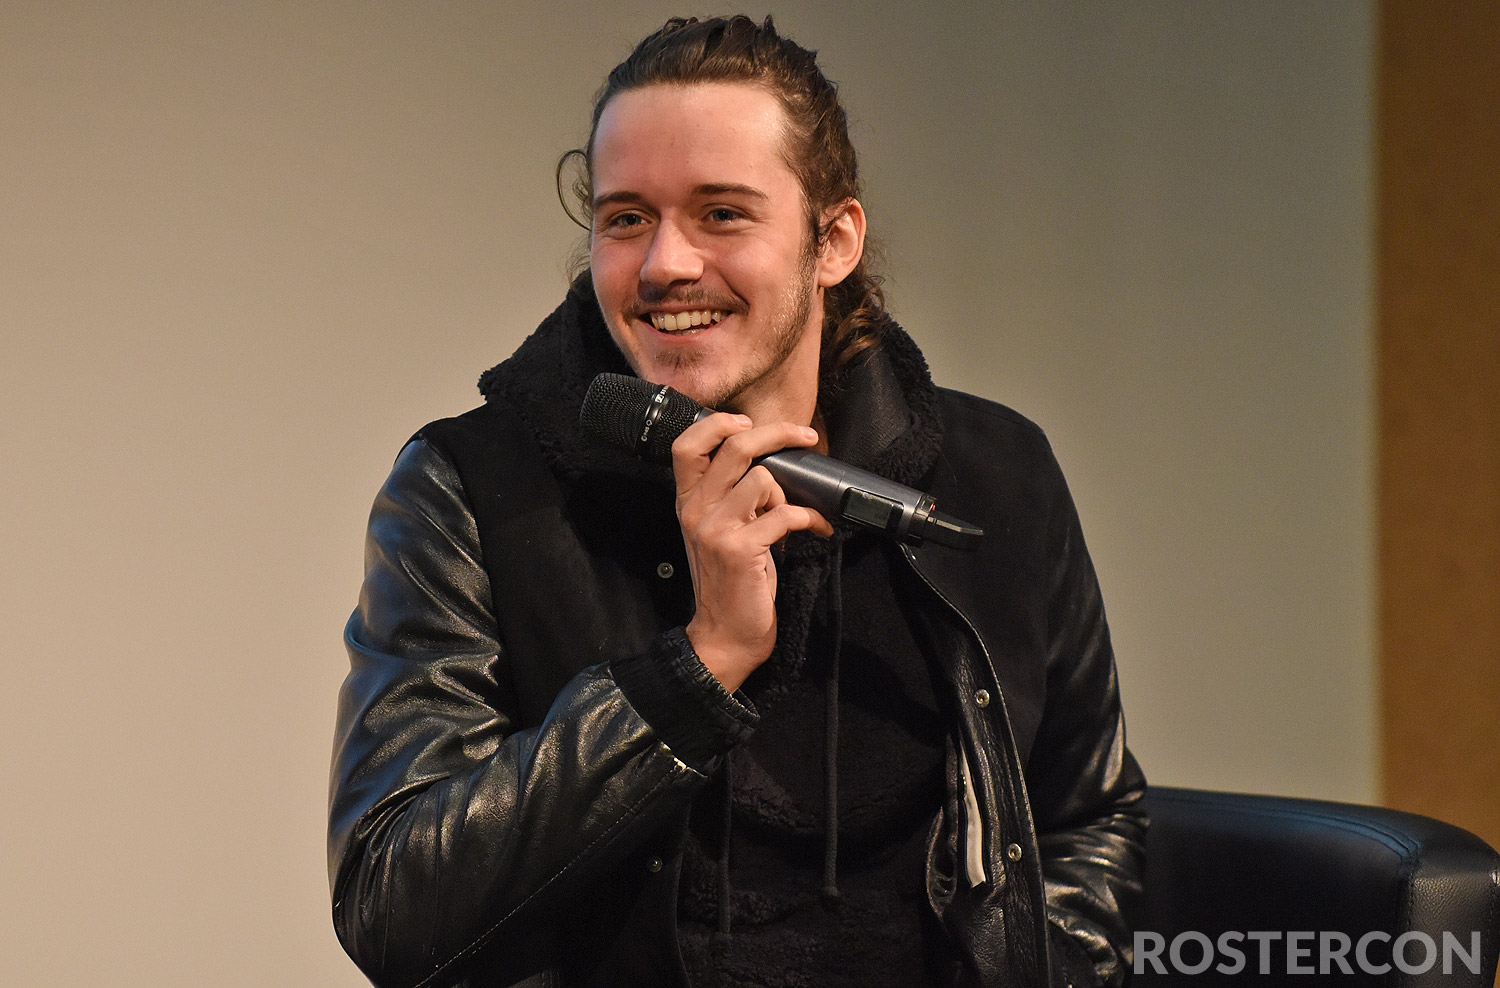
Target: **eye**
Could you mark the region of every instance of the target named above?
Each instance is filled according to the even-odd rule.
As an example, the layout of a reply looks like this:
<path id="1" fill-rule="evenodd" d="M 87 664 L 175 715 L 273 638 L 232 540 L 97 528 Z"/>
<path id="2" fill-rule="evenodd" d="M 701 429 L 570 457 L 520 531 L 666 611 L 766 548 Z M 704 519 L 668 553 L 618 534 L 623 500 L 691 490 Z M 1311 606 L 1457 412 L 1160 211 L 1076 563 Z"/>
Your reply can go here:
<path id="1" fill-rule="evenodd" d="M 622 211 L 616 213 L 608 214 L 597 218 L 597 230 L 602 233 L 627 234 L 632 232 L 647 222 L 646 218 L 642 214 L 632 211 Z"/>
<path id="2" fill-rule="evenodd" d="M 636 226 L 644 222 L 643 217 L 635 213 L 622 213 L 610 218 L 607 225 L 616 228 L 626 228 Z"/>
<path id="3" fill-rule="evenodd" d="M 713 223 L 720 224 L 727 224 L 732 223 L 742 218 L 742 214 L 738 211 L 729 207 L 717 207 L 708 212 L 708 220 Z"/>

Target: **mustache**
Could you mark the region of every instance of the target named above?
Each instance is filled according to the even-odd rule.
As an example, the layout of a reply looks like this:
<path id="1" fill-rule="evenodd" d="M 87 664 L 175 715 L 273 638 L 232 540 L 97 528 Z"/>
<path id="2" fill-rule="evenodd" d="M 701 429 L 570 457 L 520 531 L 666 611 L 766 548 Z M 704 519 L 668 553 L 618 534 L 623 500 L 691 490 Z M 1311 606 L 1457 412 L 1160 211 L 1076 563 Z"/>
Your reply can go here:
<path id="1" fill-rule="evenodd" d="M 680 306 L 685 308 L 717 310 L 729 313 L 742 313 L 747 310 L 745 303 L 737 297 L 711 291 L 701 288 L 680 288 L 657 293 L 650 293 L 648 297 L 638 297 L 625 307 L 626 314 L 633 318 L 644 318 L 647 313 L 665 306 Z"/>

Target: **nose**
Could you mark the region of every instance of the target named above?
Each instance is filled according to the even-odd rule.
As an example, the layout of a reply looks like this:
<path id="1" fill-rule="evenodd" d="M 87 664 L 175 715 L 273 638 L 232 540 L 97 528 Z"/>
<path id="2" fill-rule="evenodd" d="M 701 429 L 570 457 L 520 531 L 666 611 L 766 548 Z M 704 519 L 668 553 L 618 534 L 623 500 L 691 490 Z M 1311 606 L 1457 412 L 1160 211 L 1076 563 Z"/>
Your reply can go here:
<path id="1" fill-rule="evenodd" d="M 703 272 L 703 262 L 700 252 L 677 223 L 662 221 L 654 232 L 640 270 L 639 278 L 643 285 L 663 290 L 679 282 L 699 280 Z"/>

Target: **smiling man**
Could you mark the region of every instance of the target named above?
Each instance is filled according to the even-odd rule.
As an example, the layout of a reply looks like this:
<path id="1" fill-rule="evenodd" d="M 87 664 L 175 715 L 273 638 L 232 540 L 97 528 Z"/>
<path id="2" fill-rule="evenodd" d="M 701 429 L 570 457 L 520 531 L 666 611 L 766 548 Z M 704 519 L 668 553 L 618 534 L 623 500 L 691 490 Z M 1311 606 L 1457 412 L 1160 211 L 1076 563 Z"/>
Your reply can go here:
<path id="1" fill-rule="evenodd" d="M 864 259 L 866 221 L 843 110 L 812 54 L 762 24 L 739 18 L 670 21 L 614 70 L 597 100 L 578 193 L 590 236 L 589 263 L 562 304 L 513 355 L 480 378 L 483 407 L 427 426 L 404 448 L 371 513 L 364 591 L 346 632 L 352 667 L 340 701 L 329 831 L 334 921 L 343 944 L 380 985 L 1118 985 L 1128 967 L 1128 911 L 1139 890 L 1144 779 L 1127 749 L 1103 607 L 1068 492 L 1042 433 L 1014 411 L 934 386 L 918 348 L 888 315 Z M 758 457 L 808 446 L 932 495 L 988 532 L 975 551 L 903 544 L 789 501 Z M 688 427 L 673 445 L 670 470 L 582 435 L 577 417 L 587 384 L 603 371 L 631 373 L 719 410 Z"/>
<path id="2" fill-rule="evenodd" d="M 595 133 L 591 156 L 594 191 L 590 264 L 593 286 L 612 338 L 640 377 L 672 386 L 707 406 L 741 411 L 757 421 L 812 422 L 816 406 L 824 291 L 844 280 L 861 258 L 864 229 L 863 207 L 852 197 L 829 207 L 818 221 L 827 232 L 815 247 L 799 180 L 782 155 L 788 115 L 771 91 L 742 83 L 716 82 L 693 85 L 654 85 L 623 92 L 605 106 Z"/>

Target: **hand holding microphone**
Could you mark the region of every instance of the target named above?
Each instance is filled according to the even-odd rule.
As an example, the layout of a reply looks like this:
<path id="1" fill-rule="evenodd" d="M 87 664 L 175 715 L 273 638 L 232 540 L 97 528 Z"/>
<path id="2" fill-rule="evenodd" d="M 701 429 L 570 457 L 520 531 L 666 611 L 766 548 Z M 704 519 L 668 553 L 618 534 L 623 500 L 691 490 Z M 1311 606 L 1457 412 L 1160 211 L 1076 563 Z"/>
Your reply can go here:
<path id="1" fill-rule="evenodd" d="M 770 548 L 792 531 L 807 530 L 826 536 L 833 534 L 828 519 L 840 516 L 914 546 L 925 539 L 962 548 L 972 547 L 982 535 L 980 529 L 936 513 L 931 496 L 803 448 L 817 443 L 815 430 L 787 422 L 755 426 L 747 416 L 710 411 L 670 388 L 625 375 L 601 374 L 592 382 L 579 417 L 583 431 L 658 462 L 672 461 L 677 490 L 677 509 L 694 581 L 695 613 L 686 630 L 703 664 L 732 692 L 769 657 L 776 641 L 776 571 Z"/>
<path id="2" fill-rule="evenodd" d="M 984 535 L 980 528 L 937 512 L 932 496 L 870 472 L 804 449 L 784 449 L 759 456 L 755 462 L 769 471 L 791 504 L 814 508 L 828 519 L 841 517 L 915 547 L 927 541 L 958 549 L 973 549 Z M 605 373 L 597 376 L 588 389 L 579 421 L 585 431 L 657 462 L 669 461 L 673 442 L 691 424 L 714 413 L 672 389 L 626 375 Z"/>
<path id="3" fill-rule="evenodd" d="M 692 574 L 696 610 L 685 631 L 702 663 L 732 692 L 769 657 L 777 640 L 776 569 L 770 549 L 793 531 L 808 530 L 825 537 L 833 533 L 828 521 L 813 509 L 789 504 L 779 485 L 754 461 L 772 451 L 817 442 L 814 430 L 788 423 L 753 426 L 747 416 L 712 412 L 685 430 L 670 449 L 677 491 L 677 513 Z"/>

